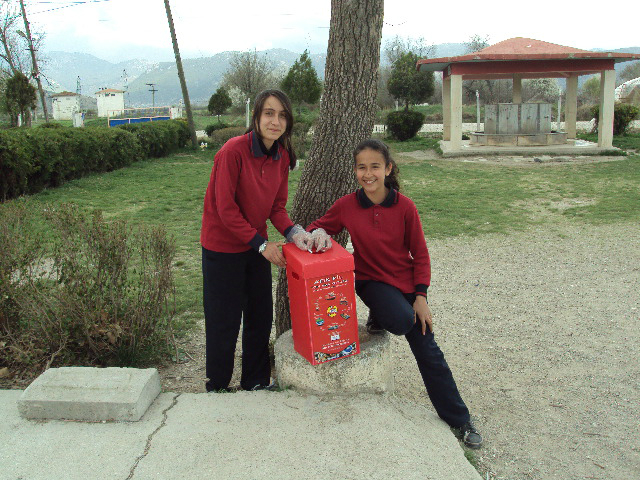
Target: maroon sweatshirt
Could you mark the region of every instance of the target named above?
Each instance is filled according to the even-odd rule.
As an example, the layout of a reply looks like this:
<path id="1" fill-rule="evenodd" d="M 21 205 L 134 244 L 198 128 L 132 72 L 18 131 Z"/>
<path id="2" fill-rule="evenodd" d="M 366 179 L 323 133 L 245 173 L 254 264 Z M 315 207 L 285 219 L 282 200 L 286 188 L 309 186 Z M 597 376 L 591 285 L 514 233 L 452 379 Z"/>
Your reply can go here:
<path id="1" fill-rule="evenodd" d="M 419 215 L 415 204 L 407 197 L 392 189 L 384 201 L 378 205 L 373 204 L 360 188 L 355 192 L 344 196 L 336 201 L 323 217 L 315 221 L 308 227 L 307 232 L 321 227 L 330 235 L 336 235 L 346 228 L 349 232 L 354 250 L 355 274 L 356 280 L 373 280 L 383 282 L 394 286 L 404 293 L 427 292 L 431 276 L 429 255 Z"/>
<path id="2" fill-rule="evenodd" d="M 200 240 L 203 247 L 209 250 L 220 252 L 235 253 L 246 251 L 252 248 L 257 249 L 268 238 L 266 220 L 269 219 L 276 229 L 284 236 L 293 225 L 285 209 L 288 193 L 288 179 L 290 159 L 287 150 L 276 142 L 270 151 L 265 153 L 257 135 L 253 131 L 241 136 L 235 137 L 226 142 L 214 157 L 214 163 L 204 200 L 204 207 Z"/>

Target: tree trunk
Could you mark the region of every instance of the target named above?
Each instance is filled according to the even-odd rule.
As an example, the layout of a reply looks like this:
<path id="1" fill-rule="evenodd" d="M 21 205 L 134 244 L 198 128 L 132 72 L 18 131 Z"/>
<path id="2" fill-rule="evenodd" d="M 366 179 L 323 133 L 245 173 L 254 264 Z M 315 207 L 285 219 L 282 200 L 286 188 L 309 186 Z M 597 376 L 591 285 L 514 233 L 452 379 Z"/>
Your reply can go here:
<path id="1" fill-rule="evenodd" d="M 323 215 L 338 198 L 353 191 L 357 185 L 353 171 L 353 150 L 359 142 L 370 137 L 373 130 L 376 108 L 377 83 L 384 4 L 384 0 L 332 0 L 330 30 L 325 71 L 325 84 L 318 123 L 314 130 L 313 141 L 290 212 L 293 221 L 306 227 L 313 221 Z M 280 269 L 276 294 L 276 336 L 280 335 L 291 327 L 285 270 Z M 344 246 L 348 237 L 344 231 L 338 238 L 339 243 Z"/>

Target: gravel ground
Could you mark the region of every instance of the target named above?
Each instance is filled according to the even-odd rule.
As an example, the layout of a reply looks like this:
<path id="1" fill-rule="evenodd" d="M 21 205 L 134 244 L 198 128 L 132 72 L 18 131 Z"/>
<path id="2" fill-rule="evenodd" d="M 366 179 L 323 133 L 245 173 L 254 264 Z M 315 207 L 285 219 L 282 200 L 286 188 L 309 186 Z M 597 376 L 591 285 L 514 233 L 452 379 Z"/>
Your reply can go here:
<path id="1" fill-rule="evenodd" d="M 487 442 L 477 455 L 481 472 L 493 479 L 507 480 L 532 479 L 640 479 L 640 362 L 638 358 L 640 298 L 638 292 L 640 273 L 640 225 L 579 227 L 568 224 L 506 236 L 500 235 L 428 241 L 433 264 L 433 282 L 429 292 L 438 342 L 445 353 L 461 392 Z M 195 360 L 161 370 L 165 389 L 175 391 L 202 391 L 204 337 L 198 332 L 184 345 Z M 430 405 L 409 348 L 403 338 L 394 337 L 396 396 Z M 359 318 L 366 318 L 366 311 L 361 304 Z"/>

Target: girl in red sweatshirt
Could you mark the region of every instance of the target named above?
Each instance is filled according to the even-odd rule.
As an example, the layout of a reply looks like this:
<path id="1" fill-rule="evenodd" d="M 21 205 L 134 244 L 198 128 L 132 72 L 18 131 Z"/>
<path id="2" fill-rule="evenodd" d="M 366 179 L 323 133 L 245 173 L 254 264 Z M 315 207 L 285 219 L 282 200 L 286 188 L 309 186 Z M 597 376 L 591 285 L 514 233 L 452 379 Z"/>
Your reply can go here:
<path id="1" fill-rule="evenodd" d="M 337 200 L 327 213 L 308 227 L 315 249 L 322 251 L 331 247 L 330 235 L 336 235 L 346 228 L 350 234 L 355 264 L 355 288 L 358 295 L 371 311 L 366 329 L 373 334 L 386 330 L 395 335 L 404 335 L 413 353 L 429 396 L 439 416 L 450 425 L 470 448 L 479 448 L 483 439 L 470 420 L 469 412 L 457 389 L 451 370 L 434 338 L 432 315 L 427 300 L 427 290 L 430 283 L 430 259 L 419 215 L 415 204 L 407 197 L 400 193 L 396 166 L 385 144 L 371 138 L 359 144 L 354 152 L 354 169 L 360 189 Z"/>

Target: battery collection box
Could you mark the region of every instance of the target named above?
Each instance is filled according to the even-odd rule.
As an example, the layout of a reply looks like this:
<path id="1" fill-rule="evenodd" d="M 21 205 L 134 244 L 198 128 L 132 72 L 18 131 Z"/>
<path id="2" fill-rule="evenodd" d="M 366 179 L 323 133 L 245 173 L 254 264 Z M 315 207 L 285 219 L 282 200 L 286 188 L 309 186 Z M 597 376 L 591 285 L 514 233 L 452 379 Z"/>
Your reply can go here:
<path id="1" fill-rule="evenodd" d="M 356 354 L 360 352 L 354 284 L 354 263 L 353 256 L 334 241 L 332 248 L 322 253 L 311 253 L 301 250 L 293 244 L 283 245 L 283 252 L 287 262 L 287 278 L 294 347 L 297 352 L 314 365 Z"/>

